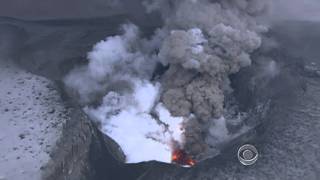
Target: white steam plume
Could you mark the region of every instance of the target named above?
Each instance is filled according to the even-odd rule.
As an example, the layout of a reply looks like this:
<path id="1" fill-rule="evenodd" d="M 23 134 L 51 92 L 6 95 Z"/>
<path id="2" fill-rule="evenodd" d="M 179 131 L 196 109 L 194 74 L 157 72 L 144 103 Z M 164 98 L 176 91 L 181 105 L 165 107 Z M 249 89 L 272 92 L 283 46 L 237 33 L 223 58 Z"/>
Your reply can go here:
<path id="1" fill-rule="evenodd" d="M 228 76 L 251 64 L 250 54 L 261 46 L 261 40 L 260 34 L 268 30 L 264 27 L 257 23 L 255 18 L 266 11 L 267 5 L 261 0 L 154 0 L 143 1 L 148 11 L 160 11 L 164 21 L 164 26 L 156 31 L 152 39 L 144 39 L 139 36 L 139 28 L 131 24 L 123 26 L 124 35 L 109 37 L 104 41 L 99 42 L 88 55 L 89 62 L 88 66 L 73 71 L 64 79 L 69 88 L 80 97 L 80 102 L 86 106 L 85 110 L 92 118 L 101 122 L 103 131 L 111 137 L 120 145 L 127 157 L 127 162 L 137 162 L 151 160 L 170 162 L 172 148 L 182 148 L 196 160 L 202 160 L 215 154 L 219 148 L 219 144 L 226 142 L 243 132 L 243 127 L 233 134 L 228 131 L 228 119 L 223 118 L 227 111 L 224 107 L 224 96 L 232 92 Z M 151 78 L 158 62 L 170 68 L 157 79 Z M 93 106 L 100 100 L 99 107 Z"/>

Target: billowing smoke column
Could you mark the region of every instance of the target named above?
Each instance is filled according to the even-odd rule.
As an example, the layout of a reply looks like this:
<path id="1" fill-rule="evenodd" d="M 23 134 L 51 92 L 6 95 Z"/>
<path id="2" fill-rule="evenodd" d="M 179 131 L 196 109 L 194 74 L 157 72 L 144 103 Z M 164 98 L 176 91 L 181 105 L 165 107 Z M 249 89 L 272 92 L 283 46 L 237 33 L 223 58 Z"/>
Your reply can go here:
<path id="1" fill-rule="evenodd" d="M 266 3 L 259 0 L 152 0 L 143 2 L 148 11 L 160 11 L 164 21 L 164 26 L 156 31 L 151 39 L 140 37 L 138 27 L 132 24 L 123 25 L 124 34 L 117 36 L 109 37 L 105 40 L 98 43 L 88 55 L 89 62 L 88 66 L 73 71 L 65 78 L 65 82 L 73 91 L 79 95 L 80 102 L 85 106 L 85 111 L 95 120 L 101 123 L 101 130 L 114 139 L 121 147 L 127 158 L 127 163 L 155 160 L 166 162 L 180 162 L 172 157 L 173 152 L 182 152 L 198 161 L 211 157 L 219 153 L 219 146 L 246 131 L 247 127 L 242 127 L 231 133 L 228 129 L 229 118 L 226 106 L 225 97 L 232 93 L 228 76 L 251 64 L 250 53 L 260 47 L 261 43 L 260 34 L 266 31 L 265 27 L 257 24 L 255 17 L 266 11 Z M 155 78 L 155 69 L 160 64 L 169 69 Z"/>

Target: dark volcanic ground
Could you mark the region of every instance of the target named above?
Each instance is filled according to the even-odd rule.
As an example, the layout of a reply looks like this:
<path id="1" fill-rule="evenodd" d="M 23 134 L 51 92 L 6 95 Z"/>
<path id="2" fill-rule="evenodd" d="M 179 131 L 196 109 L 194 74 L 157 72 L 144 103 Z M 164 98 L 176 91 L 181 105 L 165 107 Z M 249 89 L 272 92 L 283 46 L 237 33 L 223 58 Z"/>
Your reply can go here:
<path id="1" fill-rule="evenodd" d="M 268 36 L 274 37 L 279 43 L 278 48 L 265 52 L 257 52 L 255 56 L 264 55 L 272 58 L 280 67 L 280 74 L 270 81 L 259 80 L 254 89 L 249 82 L 258 74 L 259 62 L 243 70 L 232 77 L 236 97 L 243 109 L 249 109 L 259 101 L 270 101 L 270 108 L 262 122 L 252 134 L 256 136 L 248 142 L 256 145 L 260 153 L 260 158 L 255 165 L 248 167 L 242 166 L 238 161 L 236 155 L 238 141 L 230 145 L 222 155 L 198 164 L 193 168 L 186 169 L 175 166 L 153 162 L 136 165 L 118 165 L 109 169 L 105 167 L 100 167 L 102 171 L 100 180 L 106 177 L 113 177 L 110 179 L 128 179 L 135 178 L 141 180 L 170 180 L 188 180 L 237 179 L 299 179 L 316 180 L 320 175 L 320 61 L 319 41 L 320 24 L 308 22 L 281 22 L 273 27 Z M 59 20 L 26 22 L 8 18 L 0 18 L 0 39 L 4 45 L 1 52 L 13 57 L 20 66 L 31 72 L 59 82 L 64 75 L 75 66 L 86 63 L 86 54 L 97 41 L 118 33 L 119 25 L 127 20 L 124 16 L 113 17 L 97 19 Z M 150 25 L 144 27 L 148 33 L 155 25 Z M 243 138 L 238 140 L 243 142 L 247 139 Z"/>

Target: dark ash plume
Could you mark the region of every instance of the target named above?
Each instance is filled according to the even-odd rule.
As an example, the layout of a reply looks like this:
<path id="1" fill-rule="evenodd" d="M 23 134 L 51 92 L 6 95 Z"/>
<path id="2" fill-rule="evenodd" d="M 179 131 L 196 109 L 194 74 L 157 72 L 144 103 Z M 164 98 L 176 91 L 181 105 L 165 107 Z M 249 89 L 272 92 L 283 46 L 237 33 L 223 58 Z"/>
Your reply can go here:
<path id="1" fill-rule="evenodd" d="M 165 125 L 166 131 L 159 132 L 159 128 L 155 128 L 142 136 L 147 139 L 146 144 L 152 144 L 151 139 L 172 148 L 172 142 L 178 142 L 183 149 L 199 161 L 219 153 L 219 144 L 227 142 L 245 131 L 247 127 L 240 127 L 237 131 L 230 133 L 227 127 L 230 119 L 226 118 L 228 111 L 225 107 L 225 97 L 231 94 L 233 90 L 230 86 L 229 75 L 236 73 L 242 68 L 250 65 L 252 61 L 250 54 L 261 46 L 262 41 L 261 34 L 267 31 L 267 28 L 257 23 L 256 17 L 267 11 L 267 3 L 260 0 L 148 0 L 143 2 L 148 12 L 156 11 L 160 12 L 164 22 L 163 28 L 157 30 L 151 39 L 140 38 L 138 26 L 130 25 L 124 25 L 125 33 L 120 36 L 109 37 L 104 41 L 98 43 L 88 55 L 89 65 L 81 70 L 76 70 L 67 77 L 65 82 L 78 93 L 83 104 L 89 105 L 98 98 L 104 97 L 103 103 L 97 108 L 87 106 L 86 111 L 94 118 L 102 122 L 105 132 L 117 141 L 128 156 L 134 156 L 135 151 L 126 142 L 125 137 L 114 134 L 115 130 L 109 127 L 113 122 L 119 129 L 123 126 L 130 129 L 127 125 L 116 123 L 121 121 L 120 117 L 140 119 L 140 122 L 132 122 L 132 128 L 136 128 L 136 124 L 149 121 L 160 126 Z M 153 71 L 158 63 L 170 68 L 157 79 L 152 78 Z M 106 100 L 111 97 L 115 102 L 117 108 L 112 107 Z M 141 158 L 137 157 L 129 162 L 136 162 L 153 159 Z M 156 160 L 170 161 L 170 159 L 160 157 Z M 148 93 L 154 94 L 153 98 L 147 99 Z M 180 126 L 181 131 L 174 130 L 176 126 Z M 141 108 L 146 103 L 147 107 Z M 129 137 L 131 132 L 127 132 Z"/>

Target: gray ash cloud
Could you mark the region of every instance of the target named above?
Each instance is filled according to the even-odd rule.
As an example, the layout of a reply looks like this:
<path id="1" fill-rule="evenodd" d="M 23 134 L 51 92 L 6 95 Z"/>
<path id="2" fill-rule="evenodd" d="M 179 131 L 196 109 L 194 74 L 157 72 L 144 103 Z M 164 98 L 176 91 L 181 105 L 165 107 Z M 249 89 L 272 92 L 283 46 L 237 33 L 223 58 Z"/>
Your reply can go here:
<path id="1" fill-rule="evenodd" d="M 199 160 L 204 159 L 218 153 L 220 144 L 231 139 L 243 131 L 242 127 L 232 134 L 227 127 L 229 119 L 225 118 L 228 111 L 225 107 L 225 97 L 230 95 L 233 91 L 230 85 L 229 75 L 239 72 L 240 68 L 251 66 L 252 60 L 250 55 L 261 46 L 262 42 L 261 34 L 267 32 L 267 28 L 257 22 L 256 18 L 268 10 L 268 2 L 261 0 L 147 0 L 142 2 L 148 12 L 159 12 L 164 22 L 163 26 L 157 30 L 152 38 L 146 39 L 140 36 L 138 27 L 131 25 L 124 26 L 125 32 L 122 36 L 109 37 L 106 41 L 98 43 L 88 56 L 89 66 L 74 71 L 67 77 L 65 82 L 79 95 L 83 104 L 87 105 L 107 94 L 111 91 L 119 93 L 128 93 L 137 80 L 161 84 L 159 95 L 157 103 L 161 102 L 170 112 L 172 116 L 185 118 L 184 125 L 184 141 L 181 145 L 191 155 Z M 159 63 L 169 68 L 157 79 L 151 82 L 153 71 Z"/>

